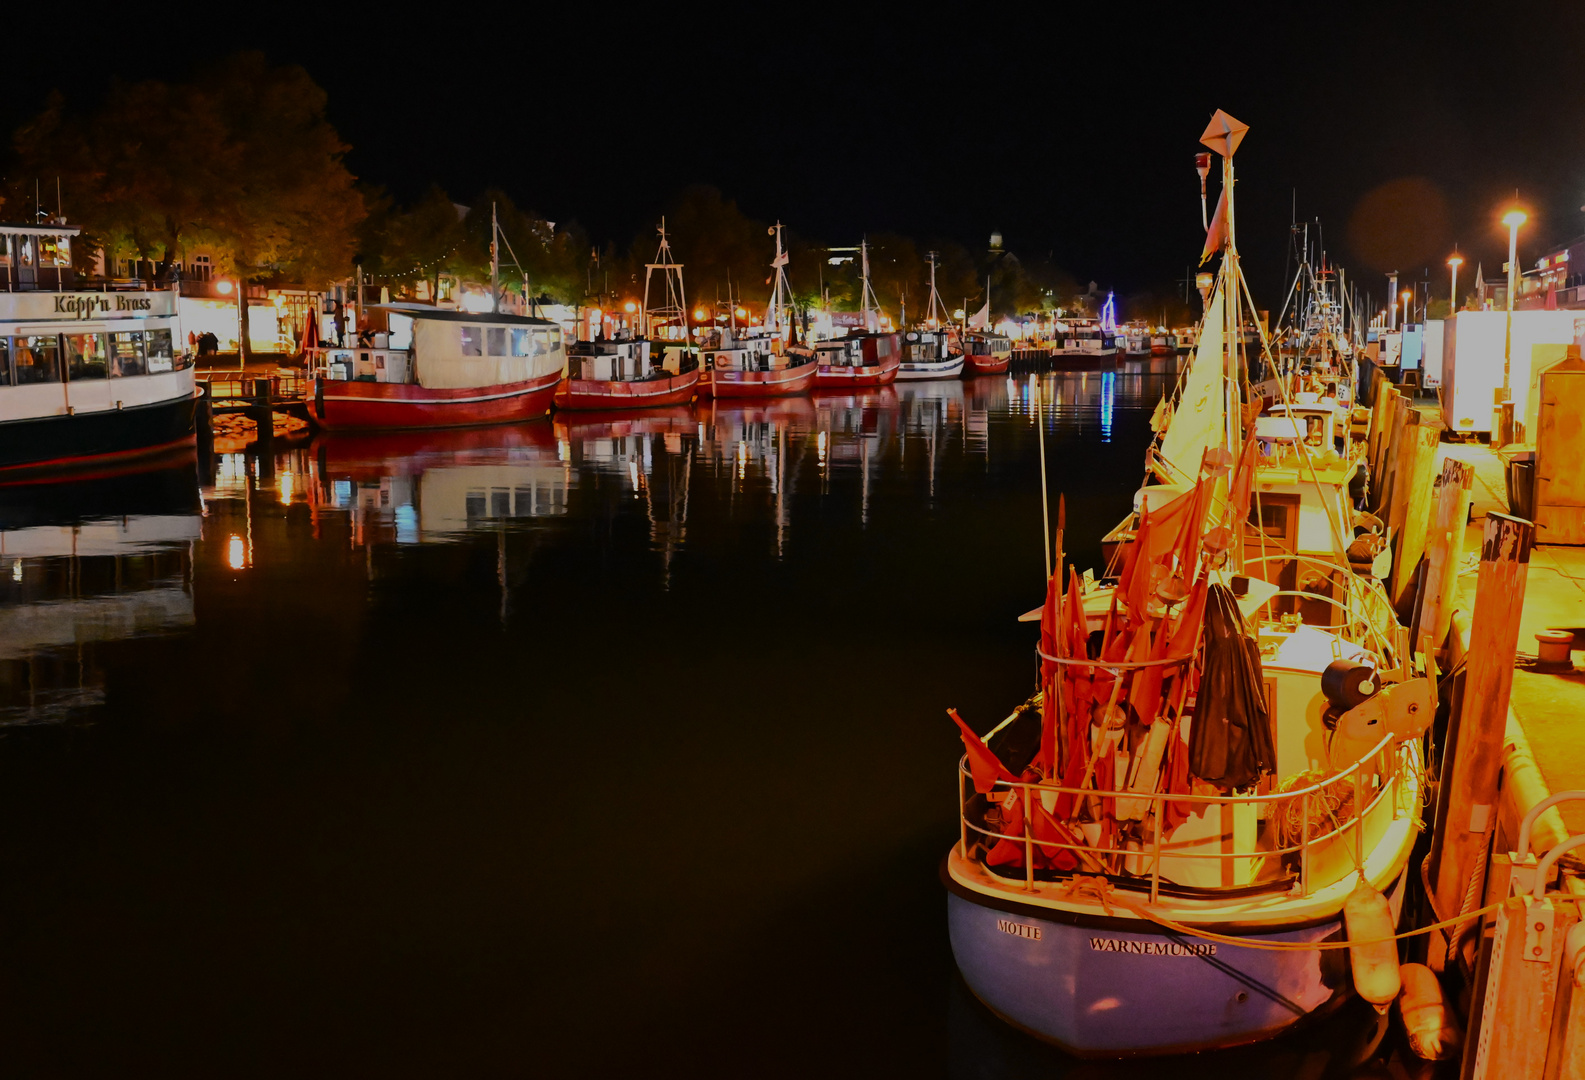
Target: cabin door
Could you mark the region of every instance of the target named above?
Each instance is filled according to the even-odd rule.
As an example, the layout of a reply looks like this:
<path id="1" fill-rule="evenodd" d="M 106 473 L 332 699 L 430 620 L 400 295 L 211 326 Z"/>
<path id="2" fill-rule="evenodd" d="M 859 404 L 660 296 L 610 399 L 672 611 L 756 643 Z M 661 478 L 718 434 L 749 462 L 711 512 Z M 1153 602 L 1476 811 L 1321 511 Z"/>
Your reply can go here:
<path id="1" fill-rule="evenodd" d="M 1273 583 L 1281 590 L 1296 590 L 1297 565 L 1292 556 L 1297 549 L 1300 497 L 1295 494 L 1270 494 L 1257 492 L 1252 502 L 1244 533 L 1245 574 Z M 1267 618 L 1295 611 L 1295 597 L 1278 597 L 1266 609 Z"/>

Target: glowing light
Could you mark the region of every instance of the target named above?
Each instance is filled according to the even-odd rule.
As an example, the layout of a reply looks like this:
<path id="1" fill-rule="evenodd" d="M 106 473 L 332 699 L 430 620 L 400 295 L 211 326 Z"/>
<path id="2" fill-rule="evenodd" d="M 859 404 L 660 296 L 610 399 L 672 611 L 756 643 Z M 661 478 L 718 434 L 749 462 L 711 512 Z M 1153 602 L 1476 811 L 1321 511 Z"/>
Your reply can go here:
<path id="1" fill-rule="evenodd" d="M 294 482 L 292 472 L 284 471 L 278 476 L 278 489 L 280 502 L 284 505 L 290 505 L 292 499 Z"/>
<path id="2" fill-rule="evenodd" d="M 696 309 L 693 314 L 695 321 L 702 321 L 707 317 L 707 313 L 702 309 Z"/>
<path id="3" fill-rule="evenodd" d="M 246 546 L 243 538 L 238 535 L 231 535 L 228 540 L 226 562 L 233 570 L 240 570 L 246 567 Z"/>
<path id="4" fill-rule="evenodd" d="M 1462 265 L 1465 260 L 1459 255 L 1456 254 L 1449 257 L 1446 264 L 1455 268 Z"/>
<path id="5" fill-rule="evenodd" d="M 21 582 L 23 579 L 23 564 L 20 560 L 13 563 L 11 574 L 13 582 Z"/>
<path id="6" fill-rule="evenodd" d="M 1117 330 L 1115 307 L 1115 296 L 1110 291 L 1100 313 L 1100 328 L 1104 331 L 1113 332 Z"/>
<path id="7" fill-rule="evenodd" d="M 953 311 L 953 318 L 961 320 L 965 317 L 965 310 L 961 308 Z"/>
<path id="8" fill-rule="evenodd" d="M 222 279 L 216 282 L 216 291 L 222 295 L 229 295 L 233 287 L 230 281 Z"/>
<path id="9" fill-rule="evenodd" d="M 624 304 L 624 310 L 630 314 L 636 312 L 637 308 L 636 302 L 629 301 Z"/>
<path id="10" fill-rule="evenodd" d="M 747 316 L 747 310 L 739 306 L 735 311 L 735 315 L 739 318 L 743 318 Z"/>
<path id="11" fill-rule="evenodd" d="M 1527 222 L 1527 214 L 1521 210 L 1516 209 L 1510 211 L 1501 219 L 1503 224 L 1508 226 L 1513 230 Z"/>
<path id="12" fill-rule="evenodd" d="M 461 295 L 458 302 L 459 310 L 469 313 L 483 314 L 491 312 L 494 306 L 492 299 L 486 292 L 468 291 Z"/>
<path id="13" fill-rule="evenodd" d="M 748 457 L 748 448 L 746 442 L 739 440 L 737 455 L 737 479 L 741 480 L 745 477 Z"/>
<path id="14" fill-rule="evenodd" d="M 273 304 L 278 312 L 284 309 L 286 301 L 284 295 L 277 293 L 273 299 Z"/>

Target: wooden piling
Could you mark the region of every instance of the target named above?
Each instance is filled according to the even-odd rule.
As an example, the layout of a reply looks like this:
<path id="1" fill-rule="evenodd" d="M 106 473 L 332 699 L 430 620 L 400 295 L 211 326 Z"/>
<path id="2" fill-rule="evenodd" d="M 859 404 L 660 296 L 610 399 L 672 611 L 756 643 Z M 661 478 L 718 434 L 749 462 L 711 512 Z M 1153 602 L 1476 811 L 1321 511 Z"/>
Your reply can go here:
<path id="1" fill-rule="evenodd" d="M 1477 907 L 1486 858 L 1486 847 L 1497 811 L 1498 787 L 1511 686 L 1534 527 L 1530 522 L 1493 512 L 1486 518 L 1461 711 L 1449 719 L 1446 760 L 1436 814 L 1433 848 L 1433 906 L 1440 919 Z"/>
<path id="2" fill-rule="evenodd" d="M 1429 634 L 1433 645 L 1440 646 L 1450 631 L 1453 599 L 1462 562 L 1464 541 L 1475 476 L 1475 468 L 1453 458 L 1447 458 L 1434 486 L 1432 523 L 1426 541 L 1427 573 L 1416 622 L 1420 635 Z"/>
<path id="3" fill-rule="evenodd" d="M 1399 459 L 1395 477 L 1392 505 L 1388 509 L 1387 523 L 1394 536 L 1394 553 L 1389 594 L 1400 611 L 1413 595 L 1416 571 L 1426 546 L 1435 468 L 1435 458 L 1440 439 L 1440 427 L 1423 417 L 1419 410 L 1409 409 L 1399 444 Z"/>

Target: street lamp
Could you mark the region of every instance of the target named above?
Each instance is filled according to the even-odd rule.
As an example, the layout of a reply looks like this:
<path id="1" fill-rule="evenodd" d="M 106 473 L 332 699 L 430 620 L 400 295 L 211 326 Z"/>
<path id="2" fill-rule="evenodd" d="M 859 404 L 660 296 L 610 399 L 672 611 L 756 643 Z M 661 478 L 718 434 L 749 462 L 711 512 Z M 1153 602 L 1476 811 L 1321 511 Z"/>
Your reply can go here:
<path id="1" fill-rule="evenodd" d="M 1401 293 L 1401 298 L 1403 302 L 1403 327 L 1407 332 L 1411 317 L 1411 304 L 1414 293 L 1410 290 L 1406 290 Z"/>
<path id="2" fill-rule="evenodd" d="M 1511 370 L 1512 322 L 1518 277 L 1517 256 L 1517 232 L 1519 227 L 1526 222 L 1527 216 L 1522 210 L 1514 209 L 1503 215 L 1502 223 L 1509 228 L 1509 249 L 1503 382 L 1502 389 L 1495 407 L 1499 415 L 1511 400 L 1510 376 Z M 1501 442 L 1494 438 L 1493 445 L 1505 445 L 1508 437 L 1508 431 L 1501 431 Z M 1500 420 L 1493 425 L 1494 429 L 1500 428 Z"/>
<path id="3" fill-rule="evenodd" d="M 1458 270 L 1464 261 L 1461 256 L 1456 253 L 1446 260 L 1451 269 L 1452 279 L 1449 317 L 1455 317 L 1457 309 L 1457 278 Z"/>

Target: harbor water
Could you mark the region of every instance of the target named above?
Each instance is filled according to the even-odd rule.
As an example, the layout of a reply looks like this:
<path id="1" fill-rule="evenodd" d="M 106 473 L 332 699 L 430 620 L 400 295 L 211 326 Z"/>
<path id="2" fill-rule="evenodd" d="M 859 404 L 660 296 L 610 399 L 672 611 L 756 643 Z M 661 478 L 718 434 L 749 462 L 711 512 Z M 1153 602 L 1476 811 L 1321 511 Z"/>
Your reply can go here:
<path id="1" fill-rule="evenodd" d="M 1050 492 L 1067 496 L 1067 547 L 1080 567 L 1096 565 L 1101 535 L 1127 511 L 1168 373 L 1130 370 L 904 384 L 867 393 L 550 419 L 509 427 L 233 447 L 114 475 L 0 489 L 0 1039 L 11 1075 L 322 1076 L 895 1076 L 1225 1075 L 1228 1056 L 1126 1065 L 1075 1063 L 991 1018 L 954 977 L 938 864 L 957 836 L 953 771 L 960 749 L 946 706 L 983 731 L 1033 689 L 1035 627 L 1016 618 L 1040 603 L 1044 580 L 1035 388 L 1040 386 Z M 1238 1052 L 1237 1069 L 1250 1075 L 1345 1075 L 1380 1031 L 1369 1024 Z"/>

